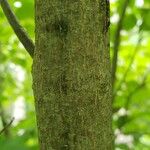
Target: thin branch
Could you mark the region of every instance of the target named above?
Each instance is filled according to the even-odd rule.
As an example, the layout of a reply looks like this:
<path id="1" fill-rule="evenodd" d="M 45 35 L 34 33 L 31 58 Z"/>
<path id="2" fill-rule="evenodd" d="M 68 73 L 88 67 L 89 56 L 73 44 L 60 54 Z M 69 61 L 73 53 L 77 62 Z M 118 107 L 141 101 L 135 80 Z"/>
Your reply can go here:
<path id="1" fill-rule="evenodd" d="M 113 97 L 113 101 L 115 98 L 116 94 L 120 89 L 122 85 L 125 81 L 129 71 L 130 71 L 130 69 L 134 61 L 135 56 L 136 56 L 138 50 L 141 42 L 142 41 L 142 37 L 140 36 L 138 40 L 137 44 L 134 50 L 133 55 L 132 55 L 128 66 L 121 80 L 118 85 L 118 86 L 114 92 Z"/>
<path id="2" fill-rule="evenodd" d="M 118 23 L 117 30 L 116 28 L 116 33 L 114 39 L 114 49 L 113 53 L 112 66 L 112 85 L 114 88 L 114 85 L 116 77 L 117 63 L 118 58 L 118 54 L 120 42 L 120 32 L 122 28 L 123 22 L 125 15 L 126 10 L 129 2 L 129 0 L 125 0 L 124 4 L 123 5 L 122 11 L 120 15 L 120 19 Z"/>
<path id="3" fill-rule="evenodd" d="M 129 110 L 129 106 L 131 102 L 133 95 L 143 88 L 146 84 L 146 80 L 149 74 L 150 70 L 149 69 L 144 73 L 143 78 L 140 84 L 137 85 L 134 90 L 129 93 L 126 100 L 124 107 L 127 112 Z M 126 114 L 125 116 L 121 116 L 120 119 L 123 119 L 121 123 L 121 124 L 120 128 L 126 124 L 127 122 L 132 121 L 128 118 L 130 117 Z M 119 110 L 118 108 L 117 112 Z M 115 110 L 114 114 L 116 112 Z"/>
<path id="4" fill-rule="evenodd" d="M 12 10 L 7 0 L 0 0 L 1 6 L 5 15 L 6 16 L 8 21 L 16 34 L 18 38 L 25 48 L 32 58 L 34 54 L 34 49 L 35 47 L 32 40 L 30 38 L 26 32 L 21 25 L 20 25 L 18 20 Z"/>
<path id="5" fill-rule="evenodd" d="M 7 122 L 4 116 L 4 109 L 3 111 L 1 104 L 0 106 L 0 110 L 1 110 L 0 114 L 3 127 L 4 128 L 7 124 Z M 5 136 L 8 137 L 9 137 L 9 135 L 10 133 L 8 128 L 7 127 L 4 131 Z"/>
<path id="6" fill-rule="evenodd" d="M 125 109 L 128 110 L 129 109 L 129 105 L 131 101 L 130 101 L 132 97 L 135 93 L 138 93 L 136 92 L 143 88 L 146 84 L 146 81 L 150 71 L 148 69 L 148 72 L 147 70 L 143 76 L 142 82 L 138 85 L 137 86 L 133 91 L 131 91 L 127 97 L 127 100 L 125 104 Z"/>
<path id="7" fill-rule="evenodd" d="M 8 128 L 10 127 L 14 120 L 14 116 L 7 125 L 0 131 L 0 135 Z"/>

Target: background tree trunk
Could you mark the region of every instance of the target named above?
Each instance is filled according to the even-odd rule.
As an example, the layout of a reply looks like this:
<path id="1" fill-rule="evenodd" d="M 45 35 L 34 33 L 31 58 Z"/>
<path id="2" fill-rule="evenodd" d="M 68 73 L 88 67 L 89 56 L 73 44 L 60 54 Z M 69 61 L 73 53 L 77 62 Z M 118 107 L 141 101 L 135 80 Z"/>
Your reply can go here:
<path id="1" fill-rule="evenodd" d="M 83 1 L 76 0 L 72 1 L 62 0 L 36 0 L 35 3 L 36 10 L 35 14 L 36 34 L 36 45 L 33 64 L 33 87 L 35 98 L 36 109 L 40 148 L 42 150 L 113 150 L 113 137 L 111 124 L 112 112 L 111 93 L 112 95 L 109 50 L 108 29 L 109 21 L 109 5 L 107 0 L 81 0 Z"/>

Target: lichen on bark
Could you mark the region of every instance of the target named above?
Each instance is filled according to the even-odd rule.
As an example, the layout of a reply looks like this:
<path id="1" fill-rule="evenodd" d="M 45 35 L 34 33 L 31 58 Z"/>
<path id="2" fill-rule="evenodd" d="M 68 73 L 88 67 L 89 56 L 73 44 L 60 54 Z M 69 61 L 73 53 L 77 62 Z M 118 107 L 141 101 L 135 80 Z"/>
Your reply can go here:
<path id="1" fill-rule="evenodd" d="M 108 18 L 107 10 L 108 8 L 107 3 L 102 0 L 76 0 L 72 1 L 60 0 L 35 0 L 36 11 L 35 14 L 36 40 L 35 45 L 36 45 L 33 62 L 33 86 L 37 119 L 40 147 L 41 150 L 113 150 L 113 143 L 111 121 L 112 117 L 111 94 L 112 94 L 111 87 L 110 63 L 109 54 L 109 47 L 108 30 L 105 25 Z"/>

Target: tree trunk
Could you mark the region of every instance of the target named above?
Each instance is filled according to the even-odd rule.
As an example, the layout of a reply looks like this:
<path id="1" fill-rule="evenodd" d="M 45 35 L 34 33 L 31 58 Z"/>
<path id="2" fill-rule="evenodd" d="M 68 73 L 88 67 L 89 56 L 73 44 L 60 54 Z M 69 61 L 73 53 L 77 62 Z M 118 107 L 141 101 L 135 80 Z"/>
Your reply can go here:
<path id="1" fill-rule="evenodd" d="M 110 68 L 108 32 L 109 16 L 109 5 L 107 0 L 75 0 L 71 1 L 63 0 L 36 0 L 35 4 L 36 10 L 35 14 L 36 38 L 35 36 L 36 45 L 33 64 L 33 88 L 35 97 L 35 101 L 40 149 L 43 150 L 113 150 L 113 138 L 111 123 L 112 115 L 111 96 L 112 92 L 111 87 L 111 77 Z"/>

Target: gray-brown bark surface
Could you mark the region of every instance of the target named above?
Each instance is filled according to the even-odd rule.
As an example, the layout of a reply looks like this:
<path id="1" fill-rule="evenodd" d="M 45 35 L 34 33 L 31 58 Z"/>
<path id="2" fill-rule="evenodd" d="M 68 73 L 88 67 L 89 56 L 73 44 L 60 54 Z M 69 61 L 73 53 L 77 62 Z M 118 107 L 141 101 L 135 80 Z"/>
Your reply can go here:
<path id="1" fill-rule="evenodd" d="M 40 146 L 40 150 L 113 150 L 113 143 L 111 121 L 112 116 L 111 95 L 112 94 L 111 87 L 111 81 L 109 52 L 108 27 L 109 8 L 107 2 L 102 0 L 76 0 L 72 1 L 62 0 L 35 0 L 36 12 L 35 11 L 36 32 L 35 44 L 36 45 L 33 62 L 33 87 L 35 98 L 36 111 Z"/>

